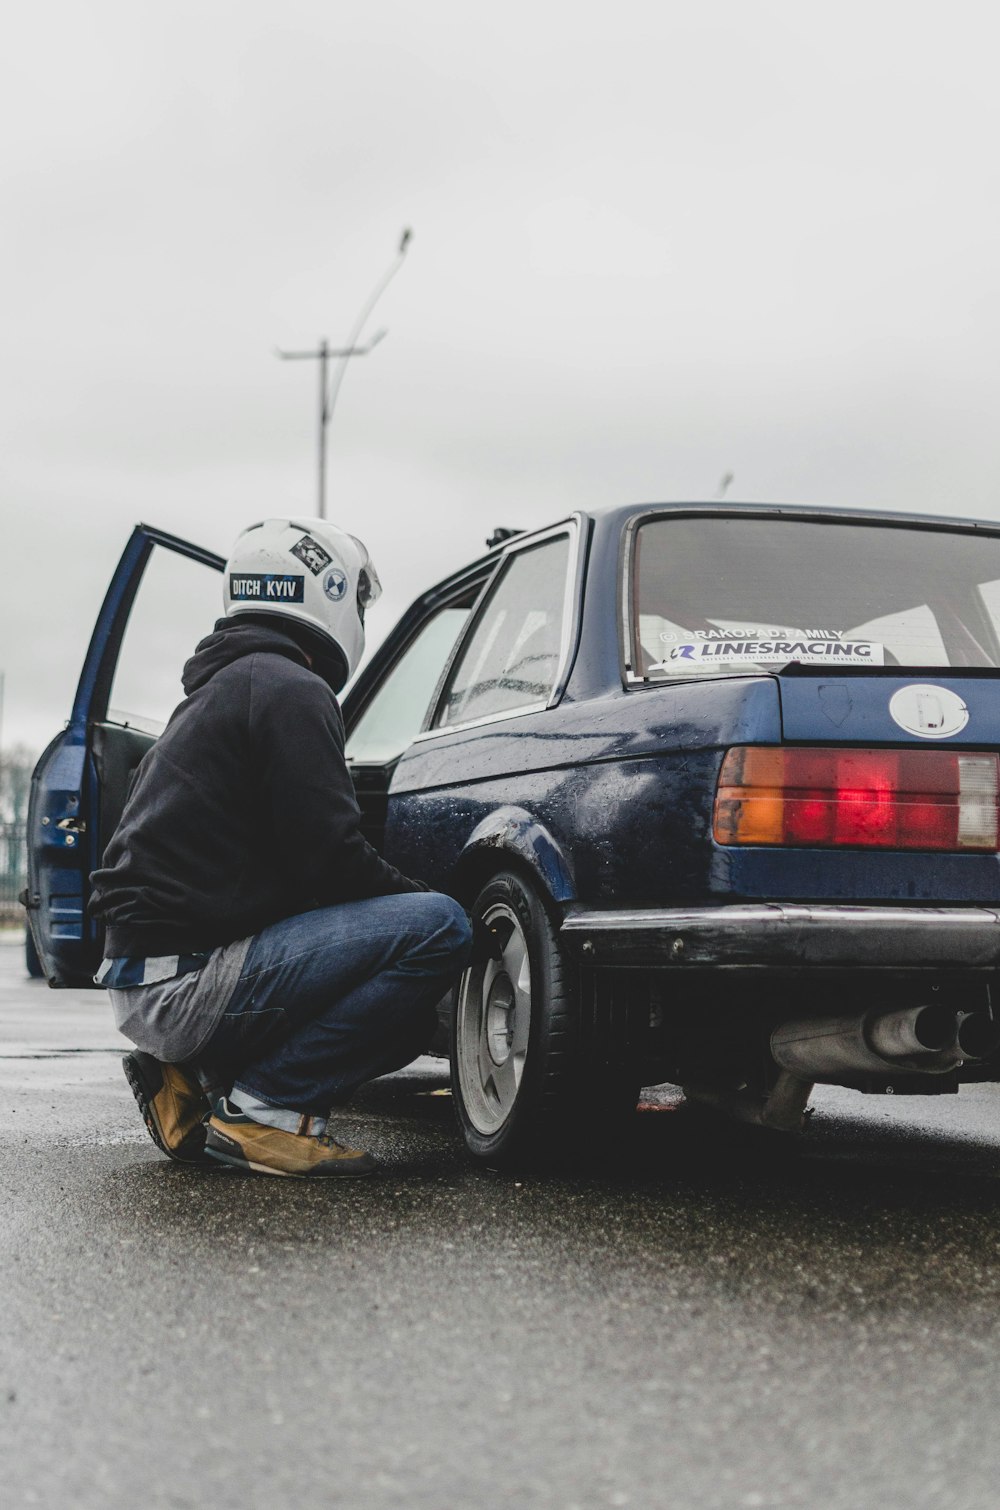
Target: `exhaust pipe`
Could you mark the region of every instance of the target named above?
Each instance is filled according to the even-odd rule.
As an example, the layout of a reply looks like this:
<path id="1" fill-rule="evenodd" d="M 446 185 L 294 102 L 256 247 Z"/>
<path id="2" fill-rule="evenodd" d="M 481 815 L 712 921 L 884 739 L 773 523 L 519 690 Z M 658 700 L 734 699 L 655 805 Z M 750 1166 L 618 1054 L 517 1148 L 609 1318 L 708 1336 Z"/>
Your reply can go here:
<path id="1" fill-rule="evenodd" d="M 1000 1047 L 1000 1021 L 988 1013 L 981 1011 L 959 1015 L 957 1042 L 965 1060 L 980 1060 L 990 1056 Z"/>
<path id="2" fill-rule="evenodd" d="M 766 1097 L 748 1090 L 689 1083 L 682 1086 L 685 1098 L 739 1121 L 784 1132 L 801 1132 L 814 1080 L 835 1080 L 874 1073 L 884 1076 L 886 1072 L 944 1074 L 966 1062 L 984 1059 L 1000 1049 L 1000 1020 L 990 1012 L 965 1013 L 938 1006 L 924 1006 L 896 1012 L 873 1011 L 854 1017 L 800 1019 L 782 1025 L 771 1034 L 771 1053 L 781 1072 Z"/>
<path id="3" fill-rule="evenodd" d="M 802 1132 L 804 1125 L 807 1105 L 813 1088 L 813 1083 L 783 1070 L 769 1094 L 761 1097 L 746 1089 L 693 1084 L 684 1084 L 682 1090 L 686 1100 L 706 1107 L 734 1120 L 780 1132 Z"/>
<path id="4" fill-rule="evenodd" d="M 969 1058 L 982 1058 L 985 1033 L 976 1013 L 977 1025 L 967 1027 L 968 1017 L 960 1024 L 957 1012 L 935 1005 L 885 1013 L 873 1011 L 860 1016 L 796 1020 L 779 1026 L 771 1035 L 771 1053 L 778 1066 L 805 1080 L 827 1079 L 884 1072 L 944 1074 L 963 1064 Z"/>

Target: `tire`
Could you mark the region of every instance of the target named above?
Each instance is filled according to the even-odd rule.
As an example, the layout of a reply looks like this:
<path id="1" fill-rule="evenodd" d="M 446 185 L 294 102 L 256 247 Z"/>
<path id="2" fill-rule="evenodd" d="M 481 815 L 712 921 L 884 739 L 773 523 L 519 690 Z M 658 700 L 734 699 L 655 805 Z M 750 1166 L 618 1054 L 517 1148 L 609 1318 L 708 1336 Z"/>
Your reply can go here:
<path id="1" fill-rule="evenodd" d="M 30 927 L 25 927 L 25 964 L 28 975 L 34 979 L 44 978 L 44 972 L 36 950 Z"/>
<path id="2" fill-rule="evenodd" d="M 574 977 L 563 958 L 556 930 L 534 886 L 513 872 L 499 872 L 481 891 L 470 911 L 497 935 L 504 951 L 501 961 L 474 962 L 462 976 L 452 1026 L 451 1049 L 452 1091 L 458 1122 L 471 1155 L 496 1167 L 546 1154 L 605 1123 L 605 1113 L 614 1103 L 635 1110 L 639 1083 L 623 1091 L 620 1079 L 590 1074 L 579 1047 L 579 1006 Z"/>

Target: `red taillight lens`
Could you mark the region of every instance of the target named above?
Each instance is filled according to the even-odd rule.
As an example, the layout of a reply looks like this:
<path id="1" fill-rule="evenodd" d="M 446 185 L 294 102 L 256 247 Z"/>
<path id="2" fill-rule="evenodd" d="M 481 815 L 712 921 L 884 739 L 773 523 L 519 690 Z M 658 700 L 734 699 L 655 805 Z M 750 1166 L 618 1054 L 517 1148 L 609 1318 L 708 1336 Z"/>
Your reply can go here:
<path id="1" fill-rule="evenodd" d="M 874 847 L 905 850 L 992 851 L 1000 850 L 1000 762 L 996 755 L 920 749 L 848 749 L 737 747 L 727 752 L 721 771 L 715 804 L 714 837 L 721 844 L 781 845 L 805 847 Z"/>

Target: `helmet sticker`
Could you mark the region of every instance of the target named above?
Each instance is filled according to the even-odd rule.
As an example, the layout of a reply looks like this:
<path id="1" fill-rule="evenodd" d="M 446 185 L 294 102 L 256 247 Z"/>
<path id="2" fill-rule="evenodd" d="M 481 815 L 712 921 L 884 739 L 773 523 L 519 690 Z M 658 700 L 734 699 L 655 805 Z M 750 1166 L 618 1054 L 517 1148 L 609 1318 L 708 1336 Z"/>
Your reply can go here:
<path id="1" fill-rule="evenodd" d="M 346 574 L 338 568 L 332 568 L 323 579 L 323 589 L 327 597 L 334 602 L 340 602 L 346 594 L 348 582 Z"/>
<path id="2" fill-rule="evenodd" d="M 304 603 L 304 576 L 296 574 L 233 574 L 229 578 L 230 596 L 233 602 L 281 602 Z"/>
<path id="3" fill-rule="evenodd" d="M 310 571 L 314 576 L 318 575 L 324 568 L 330 564 L 332 557 L 315 539 L 308 535 L 303 535 L 290 549 L 290 553 L 297 557 Z"/>

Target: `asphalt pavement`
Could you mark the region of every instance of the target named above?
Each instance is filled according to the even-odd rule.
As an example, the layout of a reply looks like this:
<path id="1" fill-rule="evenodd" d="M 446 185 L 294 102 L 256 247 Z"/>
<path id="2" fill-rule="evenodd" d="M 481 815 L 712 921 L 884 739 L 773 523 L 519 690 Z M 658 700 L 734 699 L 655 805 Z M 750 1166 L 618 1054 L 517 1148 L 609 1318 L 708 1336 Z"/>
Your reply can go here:
<path id="1" fill-rule="evenodd" d="M 507 1176 L 472 1166 L 458 1139 L 440 1067 L 431 1061 L 367 1089 L 340 1127 L 385 1163 L 374 1180 L 317 1185 L 174 1166 L 149 1142 L 118 1065 L 122 1047 L 101 992 L 55 992 L 25 977 L 20 949 L 8 938 L 0 959 L 0 1504 L 80 1510 L 443 1507 L 668 1507 L 673 1510 L 755 1507 L 989 1507 L 1000 1503 L 1000 1221 L 1000 1090 L 977 1086 L 959 1096 L 893 1100 L 825 1090 L 803 1140 L 776 1144 L 750 1129 L 712 1127 L 667 1088 L 648 1094 L 630 1147 L 544 1175 Z"/>

